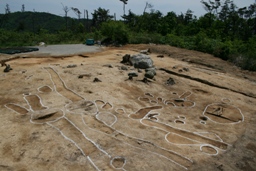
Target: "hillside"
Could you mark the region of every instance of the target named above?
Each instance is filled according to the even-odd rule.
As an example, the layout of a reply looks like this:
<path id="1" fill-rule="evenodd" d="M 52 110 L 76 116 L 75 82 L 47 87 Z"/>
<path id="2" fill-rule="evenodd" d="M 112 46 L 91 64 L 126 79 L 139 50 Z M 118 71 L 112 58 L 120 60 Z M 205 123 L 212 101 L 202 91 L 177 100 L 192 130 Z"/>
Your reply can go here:
<path id="1" fill-rule="evenodd" d="M 47 30 L 51 33 L 53 33 L 60 30 L 65 30 L 66 26 L 66 21 L 65 17 L 58 16 L 53 14 L 42 12 L 16 12 L 5 15 L 0 13 L 0 28 L 11 30 L 38 32 L 41 29 Z M 79 22 L 78 19 L 68 17 L 67 21 L 68 23 L 68 28 L 72 28 L 73 27 L 81 22 L 81 23 L 85 24 L 85 20 L 83 19 L 82 18 Z"/>

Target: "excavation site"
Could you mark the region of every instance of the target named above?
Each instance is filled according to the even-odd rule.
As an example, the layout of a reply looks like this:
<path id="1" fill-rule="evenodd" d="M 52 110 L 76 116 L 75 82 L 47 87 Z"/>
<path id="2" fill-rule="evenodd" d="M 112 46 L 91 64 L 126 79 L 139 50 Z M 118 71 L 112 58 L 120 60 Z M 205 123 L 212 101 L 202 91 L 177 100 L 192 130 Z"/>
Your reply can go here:
<path id="1" fill-rule="evenodd" d="M 131 45 L 119 47 L 93 47 L 92 51 L 73 53 L 71 47 L 57 53 L 40 53 L 44 47 L 45 51 L 52 46 L 40 47 L 39 51 L 14 54 L 1 54 L 0 81 L 1 86 L 0 95 L 0 170 L 5 171 L 59 170 L 66 171 L 72 170 L 99 171 L 122 171 L 191 170 L 247 171 L 256 169 L 256 112 L 255 108 L 256 100 L 256 77 L 255 72 L 243 70 L 226 61 L 205 53 L 163 45 L 147 44 Z"/>

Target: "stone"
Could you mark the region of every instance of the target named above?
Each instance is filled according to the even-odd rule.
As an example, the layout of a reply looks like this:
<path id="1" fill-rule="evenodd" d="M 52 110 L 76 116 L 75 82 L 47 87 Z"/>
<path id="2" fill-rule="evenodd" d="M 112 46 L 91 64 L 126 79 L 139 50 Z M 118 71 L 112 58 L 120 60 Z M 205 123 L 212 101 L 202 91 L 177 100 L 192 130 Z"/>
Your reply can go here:
<path id="1" fill-rule="evenodd" d="M 146 72 L 144 76 L 145 76 L 145 78 L 153 79 L 155 75 L 155 73 L 154 72 L 149 70 L 149 71 Z"/>
<path id="2" fill-rule="evenodd" d="M 147 49 L 145 50 L 141 50 L 140 53 L 142 54 L 146 54 L 146 55 L 151 52 L 149 51 L 151 50 Z"/>
<path id="3" fill-rule="evenodd" d="M 130 54 L 127 54 L 123 56 L 123 61 L 122 59 L 121 63 L 126 64 L 130 64 L 131 66 L 130 61 Z"/>
<path id="4" fill-rule="evenodd" d="M 155 76 L 156 74 L 156 69 L 154 68 L 149 68 L 145 69 L 145 72 L 149 72 L 149 71 L 153 73 Z"/>
<path id="5" fill-rule="evenodd" d="M 121 66 L 120 69 L 123 70 L 127 70 L 129 69 L 125 66 Z"/>
<path id="6" fill-rule="evenodd" d="M 103 67 L 113 68 L 114 67 L 110 64 L 105 64 L 107 65 L 103 65 Z"/>
<path id="7" fill-rule="evenodd" d="M 188 72 L 189 70 L 189 68 L 183 68 L 184 71 Z"/>
<path id="8" fill-rule="evenodd" d="M 83 78 L 83 75 L 79 75 L 78 77 L 79 79 Z"/>
<path id="9" fill-rule="evenodd" d="M 164 58 L 164 55 L 159 55 L 156 57 L 160 58 Z"/>
<path id="10" fill-rule="evenodd" d="M 174 85 L 175 83 L 174 79 L 173 78 L 169 78 L 166 82 L 167 85 Z"/>
<path id="11" fill-rule="evenodd" d="M 68 68 L 74 68 L 78 66 L 75 64 L 71 65 L 73 64 L 71 64 L 66 67 Z"/>
<path id="12" fill-rule="evenodd" d="M 138 77 L 138 73 L 134 72 L 129 72 L 131 73 L 128 73 L 129 78 L 127 79 L 132 80 L 133 80 L 133 77 Z"/>
<path id="13" fill-rule="evenodd" d="M 130 76 L 134 77 L 138 77 L 138 73 L 134 72 L 129 72 L 131 73 L 128 73 L 129 78 Z"/>
<path id="14" fill-rule="evenodd" d="M 96 78 L 94 78 L 93 82 L 102 82 L 100 79 Z"/>
<path id="15" fill-rule="evenodd" d="M 134 55 L 130 57 L 130 63 L 136 68 L 142 69 L 151 68 L 153 67 L 153 62 L 151 58 L 150 57 L 150 56 L 143 54 L 136 54 L 138 55 Z"/>
<path id="16" fill-rule="evenodd" d="M 5 70 L 4 68 L 4 72 L 8 72 L 13 69 L 10 67 L 11 66 L 7 64 Z"/>

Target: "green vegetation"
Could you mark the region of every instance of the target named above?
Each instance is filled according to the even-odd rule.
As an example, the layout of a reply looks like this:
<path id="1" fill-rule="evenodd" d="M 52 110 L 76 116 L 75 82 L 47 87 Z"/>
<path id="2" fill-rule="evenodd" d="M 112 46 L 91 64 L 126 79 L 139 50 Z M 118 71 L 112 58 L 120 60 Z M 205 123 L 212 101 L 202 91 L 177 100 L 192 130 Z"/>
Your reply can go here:
<path id="1" fill-rule="evenodd" d="M 85 39 L 90 38 L 97 40 L 109 39 L 111 43 L 120 44 L 131 43 L 133 44 L 146 43 L 167 44 L 178 47 L 209 53 L 224 60 L 227 60 L 244 69 L 256 71 L 256 4 L 241 8 L 236 7 L 232 0 L 224 0 L 206 1 L 202 0 L 201 2 L 206 11 L 206 14 L 197 18 L 189 8 L 185 13 L 177 14 L 173 12 L 164 15 L 159 11 L 152 9 L 152 5 L 147 4 L 142 15 L 136 15 L 130 10 L 127 15 L 122 15 L 123 21 L 116 21 L 113 16 L 109 15 L 110 11 L 103 8 L 99 8 L 92 13 L 92 20 L 84 19 L 75 19 L 67 17 L 61 17 L 47 13 L 29 12 L 20 12 L 0 14 L 0 47 L 34 45 L 38 42 L 44 41 L 48 44 L 75 43 L 84 43 Z M 151 12 L 146 12 L 146 8 L 151 8 Z M 125 0 L 124 7 L 127 2 Z"/>

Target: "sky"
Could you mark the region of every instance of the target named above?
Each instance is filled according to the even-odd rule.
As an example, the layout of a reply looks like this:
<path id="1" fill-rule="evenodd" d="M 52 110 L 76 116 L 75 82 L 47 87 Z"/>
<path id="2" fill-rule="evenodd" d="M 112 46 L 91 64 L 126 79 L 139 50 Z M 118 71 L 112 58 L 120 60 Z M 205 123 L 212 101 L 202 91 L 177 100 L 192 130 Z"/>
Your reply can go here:
<path id="1" fill-rule="evenodd" d="M 89 14 L 89 18 L 91 18 L 91 13 L 100 7 L 105 9 L 109 9 L 111 15 L 116 14 L 117 19 L 120 19 L 120 16 L 123 15 L 123 3 L 119 0 L 0 0 L 0 13 L 5 13 L 6 4 L 9 4 L 10 10 L 12 12 L 21 11 L 22 5 L 23 3 L 25 6 L 25 11 L 32 11 L 34 10 L 38 12 L 46 12 L 61 16 L 65 15 L 62 4 L 70 8 L 73 7 L 78 8 L 83 14 L 84 10 L 88 10 Z M 188 9 L 192 10 L 197 17 L 203 16 L 206 12 L 202 5 L 201 0 L 128 0 L 128 4 L 125 7 L 127 14 L 129 9 L 134 13 L 139 15 L 143 13 L 144 8 L 147 2 L 153 5 L 153 9 L 158 10 L 166 16 L 167 12 L 173 11 L 177 14 L 185 13 Z M 255 3 L 255 0 L 233 0 L 235 4 L 239 7 L 244 7 L 249 5 Z M 71 9 L 68 13 L 68 16 L 75 18 L 76 16 L 74 12 Z M 82 18 L 85 15 L 81 15 Z"/>

